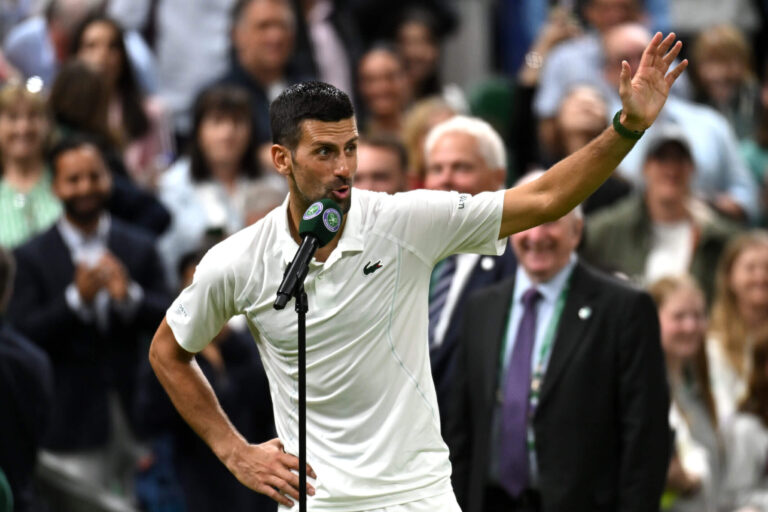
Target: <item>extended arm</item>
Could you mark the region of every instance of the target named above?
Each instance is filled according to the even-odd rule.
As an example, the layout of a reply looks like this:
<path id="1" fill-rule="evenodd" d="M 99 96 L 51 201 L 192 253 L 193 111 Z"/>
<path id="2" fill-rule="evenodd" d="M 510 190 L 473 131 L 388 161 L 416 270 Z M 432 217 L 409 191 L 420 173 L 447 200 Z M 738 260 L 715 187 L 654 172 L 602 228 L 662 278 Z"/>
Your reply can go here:
<path id="1" fill-rule="evenodd" d="M 588 145 L 556 164 L 538 179 L 506 191 L 499 238 L 504 237 L 559 218 L 584 200 L 604 182 L 634 145 L 634 140 L 623 137 L 610 127 Z M 667 74 L 670 64 L 674 61 L 682 46 L 679 41 L 673 46 L 675 35 L 670 33 L 665 39 L 658 32 L 644 51 L 639 67 L 633 78 L 628 63 L 623 61 L 619 92 L 622 102 L 621 123 L 630 130 L 643 131 L 651 125 L 658 115 L 666 100 L 671 86 L 688 64 L 685 60 Z"/>
<path id="2" fill-rule="evenodd" d="M 290 470 L 298 471 L 298 458 L 284 452 L 282 445 L 277 438 L 259 445 L 250 444 L 233 426 L 222 409 L 209 383 L 196 363 L 192 354 L 184 350 L 177 342 L 167 322 L 163 320 L 155 335 L 150 348 L 150 362 L 159 380 L 170 397 L 174 405 L 184 419 L 191 427 L 210 447 L 217 456 L 241 483 L 254 490 L 270 497 L 276 501 L 289 507 L 293 504 L 287 495 L 299 500 L 298 484 L 298 475 Z M 315 490 L 308 484 L 307 493 L 313 495 Z M 315 478 L 314 472 L 308 466 L 307 474 Z"/>

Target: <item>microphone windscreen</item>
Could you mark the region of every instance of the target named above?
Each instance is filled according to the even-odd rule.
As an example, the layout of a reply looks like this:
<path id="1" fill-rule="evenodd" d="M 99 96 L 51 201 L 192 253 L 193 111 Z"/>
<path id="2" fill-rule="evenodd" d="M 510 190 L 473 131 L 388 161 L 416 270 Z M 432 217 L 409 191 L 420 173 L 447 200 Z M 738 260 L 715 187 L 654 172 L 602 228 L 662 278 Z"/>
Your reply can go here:
<path id="1" fill-rule="evenodd" d="M 337 203 L 330 199 L 324 198 L 312 204 L 305 212 L 299 225 L 299 233 L 302 238 L 308 235 L 314 235 L 319 241 L 319 246 L 322 247 L 331 241 L 335 236 L 341 227 L 343 216 L 340 208 Z"/>

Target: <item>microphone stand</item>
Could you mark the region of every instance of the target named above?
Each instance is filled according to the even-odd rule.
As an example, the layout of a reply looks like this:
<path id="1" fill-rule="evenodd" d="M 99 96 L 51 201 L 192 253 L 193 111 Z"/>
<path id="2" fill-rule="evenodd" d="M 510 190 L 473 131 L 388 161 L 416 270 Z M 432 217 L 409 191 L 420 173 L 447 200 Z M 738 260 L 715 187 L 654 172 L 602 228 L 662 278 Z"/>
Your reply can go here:
<path id="1" fill-rule="evenodd" d="M 307 510 L 306 481 L 307 476 L 306 471 L 307 466 L 306 457 L 306 314 L 308 311 L 308 301 L 306 293 L 302 282 L 296 289 L 294 296 L 296 300 L 295 304 L 295 308 L 298 318 L 298 361 L 299 383 L 298 389 L 299 399 L 298 426 L 299 430 L 299 511 L 304 512 Z"/>
<path id="2" fill-rule="evenodd" d="M 306 512 L 306 476 L 306 469 L 307 465 L 306 458 L 306 314 L 308 310 L 308 301 L 303 282 L 307 272 L 305 265 L 305 270 L 299 274 L 294 282 L 286 286 L 286 288 L 293 287 L 284 291 L 282 284 L 273 307 L 277 310 L 283 309 L 291 296 L 295 298 L 295 309 L 298 319 L 298 369 L 299 381 L 298 385 L 299 403 L 298 411 L 299 447 L 299 512 Z M 293 262 L 286 269 L 285 274 L 287 275 Z"/>

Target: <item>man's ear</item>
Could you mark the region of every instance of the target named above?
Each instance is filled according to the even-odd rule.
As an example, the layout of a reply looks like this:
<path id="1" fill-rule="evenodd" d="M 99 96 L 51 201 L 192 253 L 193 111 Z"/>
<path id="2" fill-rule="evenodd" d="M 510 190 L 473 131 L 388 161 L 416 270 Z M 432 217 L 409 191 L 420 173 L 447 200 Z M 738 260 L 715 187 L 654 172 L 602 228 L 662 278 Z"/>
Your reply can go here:
<path id="1" fill-rule="evenodd" d="M 281 175 L 286 176 L 290 175 L 292 171 L 292 159 L 290 150 L 285 146 L 278 144 L 273 144 L 270 149 L 271 153 L 272 162 L 275 168 Z"/>

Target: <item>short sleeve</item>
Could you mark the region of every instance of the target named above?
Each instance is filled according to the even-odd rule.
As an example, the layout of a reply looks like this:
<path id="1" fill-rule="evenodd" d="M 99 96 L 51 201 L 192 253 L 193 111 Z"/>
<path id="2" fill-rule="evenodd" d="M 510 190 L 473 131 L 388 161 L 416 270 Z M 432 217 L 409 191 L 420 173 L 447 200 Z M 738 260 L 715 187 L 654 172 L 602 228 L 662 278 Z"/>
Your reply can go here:
<path id="1" fill-rule="evenodd" d="M 219 333 L 226 322 L 236 314 L 235 304 L 234 280 L 232 276 L 231 267 L 218 259 L 214 249 L 207 254 L 198 265 L 192 283 L 182 291 L 167 311 L 166 320 L 180 346 L 189 352 L 196 353 L 203 349 Z"/>
<path id="2" fill-rule="evenodd" d="M 506 240 L 499 240 L 499 234 L 503 209 L 504 191 L 486 192 L 475 195 L 448 192 L 420 190 L 394 196 L 397 219 L 392 226 L 409 246 L 430 265 L 450 255 L 456 253 L 472 253 L 500 255 L 504 252 Z"/>

